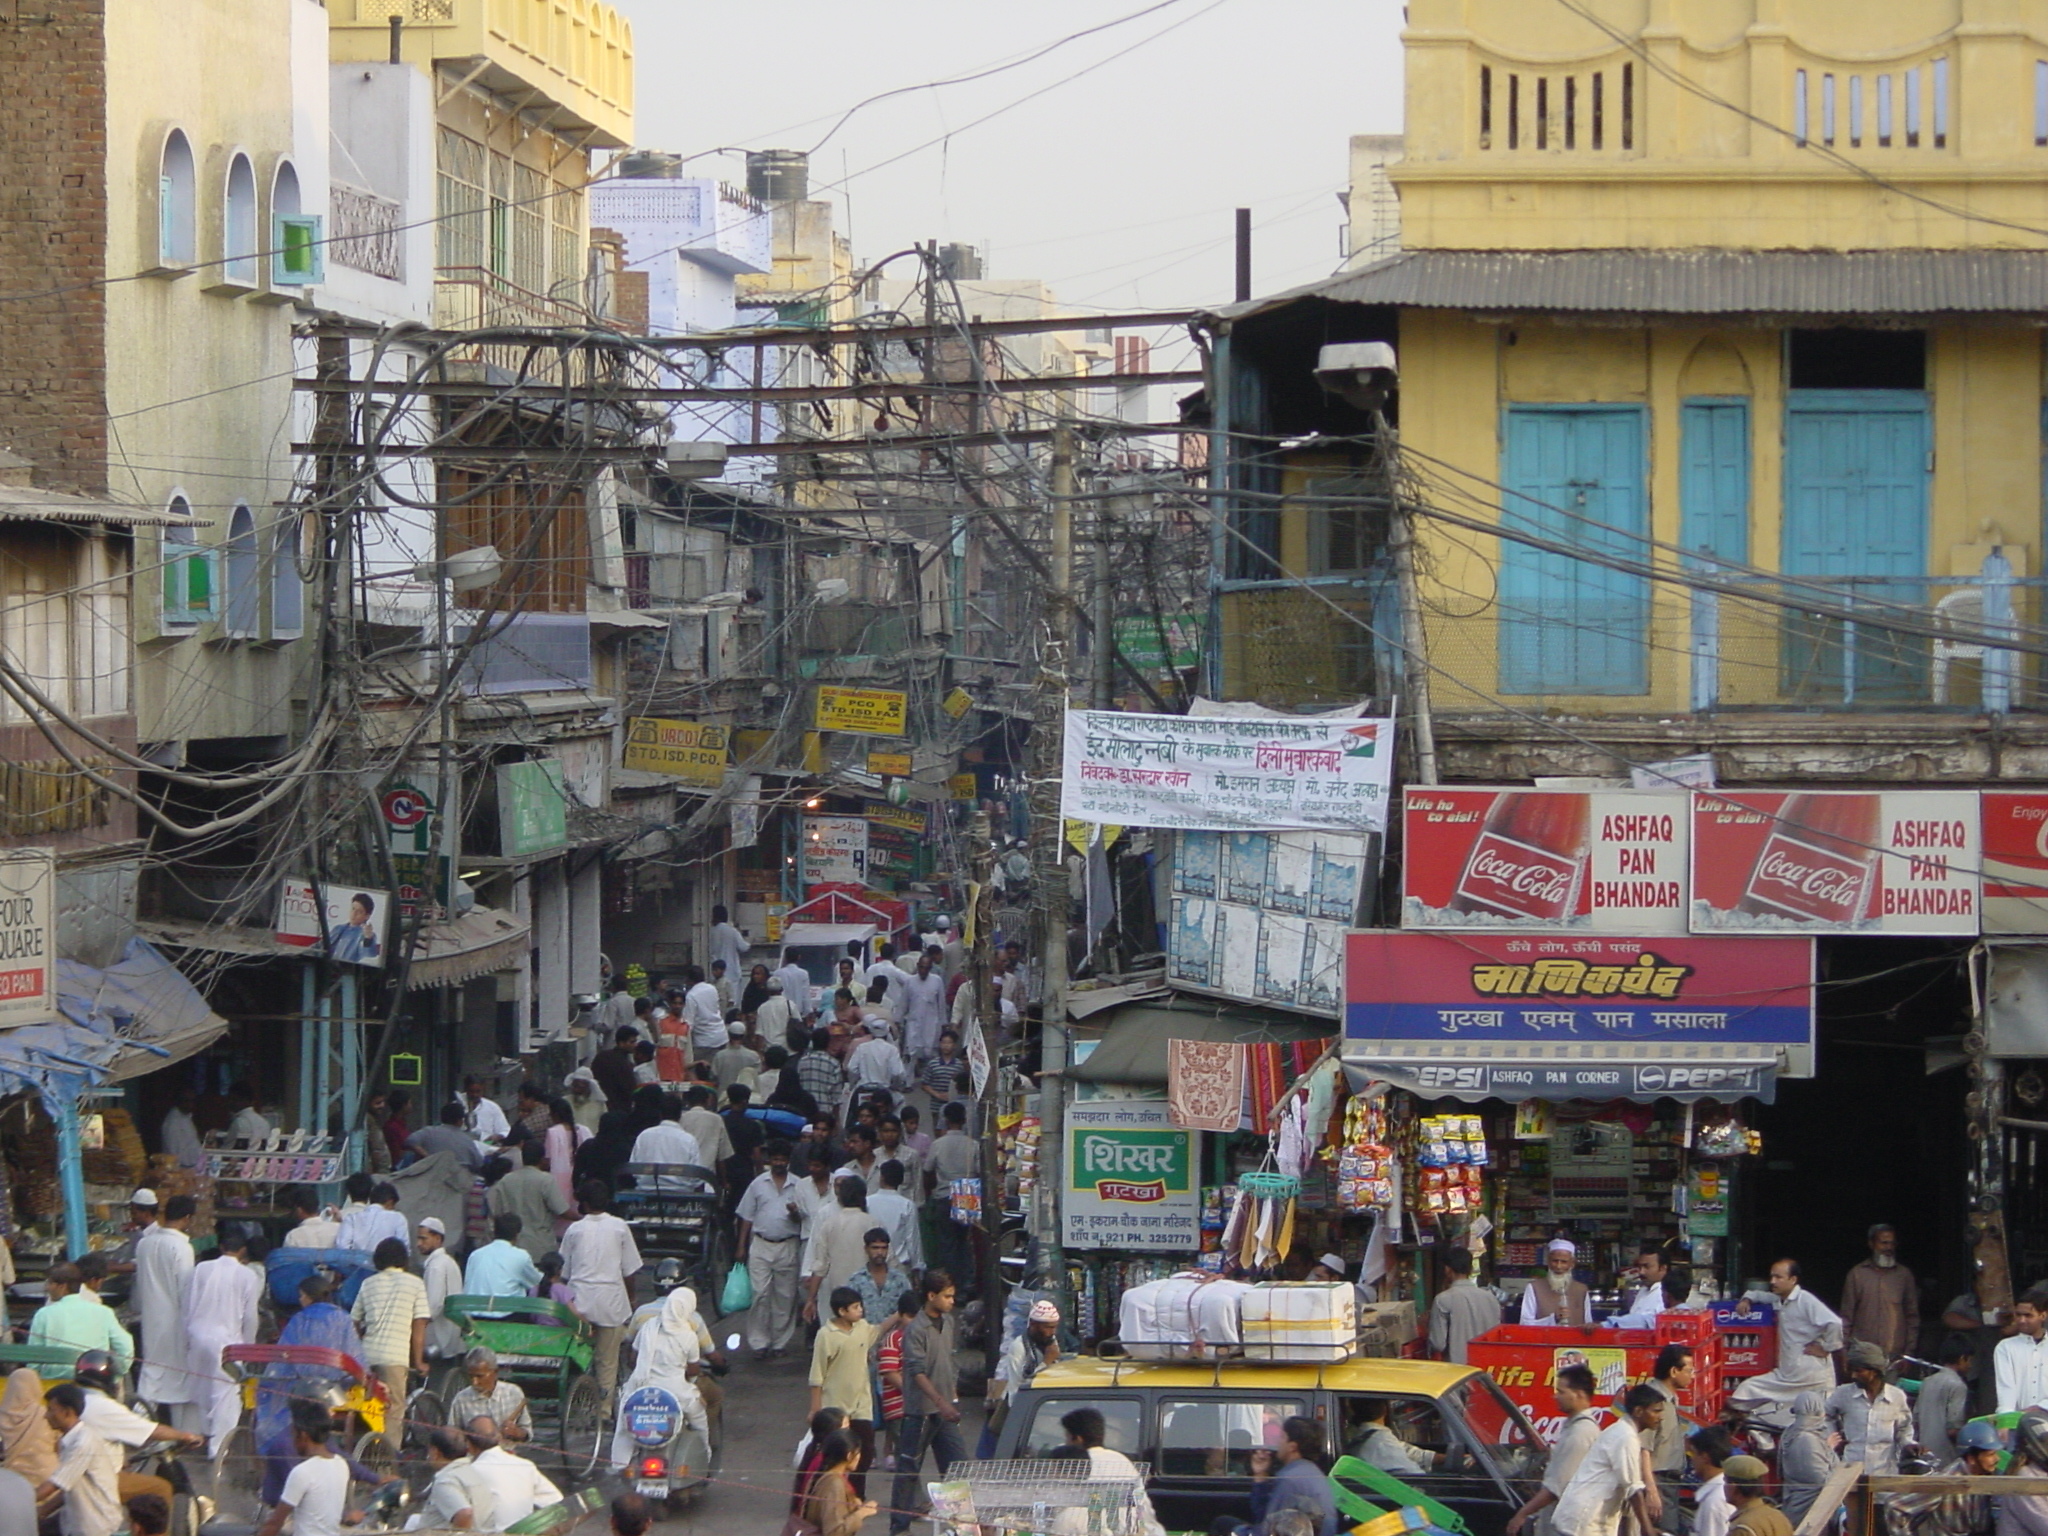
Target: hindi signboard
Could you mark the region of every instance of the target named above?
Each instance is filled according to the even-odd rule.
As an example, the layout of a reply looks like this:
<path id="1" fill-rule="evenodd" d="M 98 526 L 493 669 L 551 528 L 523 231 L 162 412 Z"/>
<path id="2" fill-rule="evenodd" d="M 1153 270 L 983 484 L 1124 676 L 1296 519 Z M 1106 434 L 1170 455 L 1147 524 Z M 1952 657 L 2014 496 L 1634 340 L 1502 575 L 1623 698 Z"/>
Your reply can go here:
<path id="1" fill-rule="evenodd" d="M 1867 932 L 1974 935 L 1979 931 L 1981 897 L 1980 809 L 1975 791 L 1715 791 L 1694 793 L 1690 913 L 1693 932 Z"/>
<path id="2" fill-rule="evenodd" d="M 878 735 L 905 735 L 907 718 L 907 694 L 901 691 L 820 685 L 816 692 L 814 722 L 815 729 Z"/>
<path id="3" fill-rule="evenodd" d="M 1691 819 L 1685 791 L 1560 791 L 1518 788 L 1441 788 L 1409 787 L 1403 796 L 1403 928 L 1611 932 L 1643 935 L 1687 932 L 1685 899 Z"/>
<path id="4" fill-rule="evenodd" d="M 1195 1180 L 1194 1133 L 1173 1127 L 1165 1101 L 1104 1100 L 1069 1104 L 1066 1113 L 1066 1173 L 1062 1202 L 1062 1240 L 1068 1248 L 1191 1253 L 1199 1247 L 1200 1194 Z"/>
<path id="5" fill-rule="evenodd" d="M 54 855 L 50 849 L 18 849 L 0 853 L 0 1028 L 48 1022 L 56 1016 L 55 973 L 55 908 Z"/>
<path id="6" fill-rule="evenodd" d="M 803 821 L 803 878 L 806 885 L 830 883 L 866 885 L 869 845 L 869 824 L 864 817 L 804 816 Z"/>
<path id="7" fill-rule="evenodd" d="M 1204 717 L 1069 710 L 1065 718 L 1062 815 L 1075 820 L 1191 830 L 1329 829 L 1358 833 L 1385 831 L 1394 740 L 1392 719 L 1341 719 Z"/>
<path id="8" fill-rule="evenodd" d="M 562 763 L 550 758 L 499 766 L 496 772 L 501 857 L 514 858 L 541 853 L 563 846 L 567 841 L 567 797 Z"/>
<path id="9" fill-rule="evenodd" d="M 628 769 L 662 774 L 699 787 L 714 788 L 721 786 L 729 757 L 730 731 L 726 726 L 666 718 L 642 717 L 631 720 L 620 766 Z"/>

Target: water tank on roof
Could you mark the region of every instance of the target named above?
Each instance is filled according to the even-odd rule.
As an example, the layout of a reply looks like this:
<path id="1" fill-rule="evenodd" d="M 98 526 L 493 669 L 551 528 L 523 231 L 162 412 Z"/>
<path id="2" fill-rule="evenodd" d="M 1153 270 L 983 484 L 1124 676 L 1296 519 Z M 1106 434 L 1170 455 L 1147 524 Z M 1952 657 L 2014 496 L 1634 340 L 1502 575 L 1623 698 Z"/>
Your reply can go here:
<path id="1" fill-rule="evenodd" d="M 804 200 L 808 194 L 808 157 L 805 152 L 790 150 L 764 150 L 747 154 L 747 185 L 749 194 L 764 201 L 775 202 Z"/>
<path id="2" fill-rule="evenodd" d="M 630 152 L 618 162 L 615 173 L 618 177 L 632 179 L 675 178 L 681 174 L 682 158 L 673 153 L 644 150 Z"/>
<path id="3" fill-rule="evenodd" d="M 983 258 L 978 246 L 961 243 L 947 243 L 939 247 L 938 259 L 941 276 L 956 281 L 979 281 L 984 275 Z"/>

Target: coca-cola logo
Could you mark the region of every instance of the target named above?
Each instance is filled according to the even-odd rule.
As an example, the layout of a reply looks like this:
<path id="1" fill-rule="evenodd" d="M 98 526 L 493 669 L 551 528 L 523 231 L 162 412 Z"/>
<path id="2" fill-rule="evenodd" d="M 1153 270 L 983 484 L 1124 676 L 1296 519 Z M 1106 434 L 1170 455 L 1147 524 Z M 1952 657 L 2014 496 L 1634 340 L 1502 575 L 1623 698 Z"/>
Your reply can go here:
<path id="1" fill-rule="evenodd" d="M 1523 896 L 1545 902 L 1562 902 L 1568 895 L 1572 866 L 1541 865 L 1519 862 L 1489 848 L 1481 851 L 1474 857 L 1469 869 L 1469 879 L 1486 881 Z"/>
<path id="2" fill-rule="evenodd" d="M 1838 866 L 1820 866 L 1801 863 L 1782 848 L 1774 848 L 1767 852 L 1757 867 L 1756 879 L 1783 885 L 1818 902 L 1847 907 L 1859 898 L 1862 882 L 1862 871 Z"/>

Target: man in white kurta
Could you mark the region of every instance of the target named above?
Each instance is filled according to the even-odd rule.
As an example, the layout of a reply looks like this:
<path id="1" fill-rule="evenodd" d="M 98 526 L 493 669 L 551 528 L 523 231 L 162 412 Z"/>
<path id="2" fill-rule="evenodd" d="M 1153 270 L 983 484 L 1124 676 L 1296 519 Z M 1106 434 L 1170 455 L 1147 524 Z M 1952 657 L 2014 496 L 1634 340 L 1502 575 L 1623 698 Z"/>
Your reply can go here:
<path id="1" fill-rule="evenodd" d="M 1730 1396 L 1728 1405 L 1744 1413 L 1788 1420 L 1792 1400 L 1808 1390 L 1825 1395 L 1833 1391 L 1835 1377 L 1832 1356 L 1844 1347 L 1842 1319 L 1801 1286 L 1797 1261 L 1782 1259 L 1771 1265 L 1769 1285 L 1777 1300 L 1778 1360 L 1774 1371 L 1744 1381 Z"/>
<path id="2" fill-rule="evenodd" d="M 141 1367 L 136 1390 L 138 1397 L 155 1405 L 189 1403 L 198 1396 L 188 1372 L 189 1346 L 184 1309 L 186 1290 L 196 1259 L 187 1231 L 196 1207 L 191 1196 L 173 1196 L 164 1206 L 161 1220 L 145 1232 L 137 1245 L 133 1296 L 141 1331 Z"/>
<path id="3" fill-rule="evenodd" d="M 1565 1536 L 1618 1536 L 1622 1515 L 1631 1502 L 1646 1495 L 1641 1434 L 1655 1428 L 1665 1410 L 1665 1398 L 1647 1385 L 1637 1385 L 1619 1402 L 1625 1412 L 1593 1442 L 1554 1508 L 1551 1528 Z"/>
<path id="4" fill-rule="evenodd" d="M 222 1366 L 221 1350 L 230 1345 L 256 1343 L 263 1282 L 261 1272 L 245 1263 L 247 1240 L 233 1223 L 224 1224 L 219 1241 L 219 1256 L 192 1267 L 186 1293 L 185 1319 L 188 1344 L 187 1379 L 191 1386 L 192 1430 L 206 1437 L 209 1456 L 217 1457 L 240 1417 L 241 1398 L 238 1384 Z"/>

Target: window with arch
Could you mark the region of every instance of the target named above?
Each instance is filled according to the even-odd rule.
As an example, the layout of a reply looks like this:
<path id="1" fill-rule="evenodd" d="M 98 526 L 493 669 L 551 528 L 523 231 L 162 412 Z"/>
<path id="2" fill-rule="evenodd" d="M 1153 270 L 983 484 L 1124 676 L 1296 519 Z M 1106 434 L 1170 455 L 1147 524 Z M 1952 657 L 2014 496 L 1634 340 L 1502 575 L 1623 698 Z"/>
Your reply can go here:
<path id="1" fill-rule="evenodd" d="M 160 560 L 160 622 L 165 629 L 188 629 L 217 616 L 216 550 L 199 543 L 196 528 L 174 525 L 163 529 Z M 172 515 L 188 519 L 193 513 L 189 502 L 183 495 L 172 496 L 168 509 Z"/>
<path id="2" fill-rule="evenodd" d="M 172 129 L 166 138 L 161 152 L 159 186 L 159 261 L 166 267 L 188 267 L 197 260 L 196 165 L 190 142 L 181 130 Z"/>
<path id="3" fill-rule="evenodd" d="M 293 164 L 288 160 L 280 161 L 273 179 L 270 278 L 273 287 L 308 286 L 324 280 L 324 226 L 322 216 L 304 212 L 300 182 Z"/>
<path id="4" fill-rule="evenodd" d="M 245 503 L 237 503 L 231 515 L 225 547 L 225 629 L 228 637 L 244 639 L 257 637 L 261 621 L 262 567 L 253 512 Z"/>
<path id="5" fill-rule="evenodd" d="M 236 153 L 231 160 L 225 185 L 222 220 L 222 279 L 233 284 L 254 288 L 258 275 L 258 209 L 257 186 L 253 165 L 246 154 Z"/>
<path id="6" fill-rule="evenodd" d="M 269 555 L 271 595 L 271 638 L 278 640 L 295 639 L 304 633 L 304 587 L 300 564 L 302 529 L 300 514 L 291 510 L 280 511 L 272 525 Z"/>

